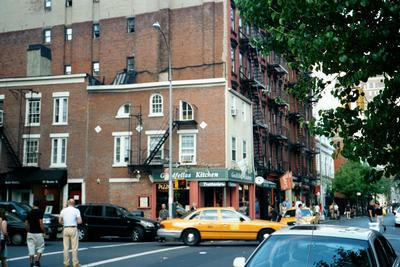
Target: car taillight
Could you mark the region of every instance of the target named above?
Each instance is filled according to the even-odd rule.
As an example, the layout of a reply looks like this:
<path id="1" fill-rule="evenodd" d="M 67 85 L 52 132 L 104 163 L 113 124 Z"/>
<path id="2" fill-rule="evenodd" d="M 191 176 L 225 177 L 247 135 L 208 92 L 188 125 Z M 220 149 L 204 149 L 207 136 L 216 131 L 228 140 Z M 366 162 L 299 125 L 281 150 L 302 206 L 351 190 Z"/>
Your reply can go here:
<path id="1" fill-rule="evenodd" d="M 160 228 L 162 228 L 162 229 L 166 227 L 162 224 L 160 224 Z"/>

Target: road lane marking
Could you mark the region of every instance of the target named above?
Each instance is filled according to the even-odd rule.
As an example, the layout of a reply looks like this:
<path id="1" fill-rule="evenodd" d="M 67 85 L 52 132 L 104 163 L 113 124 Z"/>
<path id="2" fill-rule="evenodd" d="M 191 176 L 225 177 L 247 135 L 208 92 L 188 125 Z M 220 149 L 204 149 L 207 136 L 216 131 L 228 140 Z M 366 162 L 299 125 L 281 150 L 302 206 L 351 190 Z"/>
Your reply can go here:
<path id="1" fill-rule="evenodd" d="M 15 261 L 20 260 L 27 259 L 30 257 L 28 256 L 20 256 L 22 257 L 17 257 L 8 259 L 8 261 Z M 64 253 L 62 252 L 64 251 L 57 251 L 55 252 L 51 252 L 42 254 L 42 257 L 45 256 L 60 254 Z M 79 248 L 78 251 L 82 251 L 87 250 L 90 248 Z M 68 251 L 71 252 L 72 252 L 72 250 Z"/>
<path id="2" fill-rule="evenodd" d="M 167 251 L 175 250 L 179 249 L 188 248 L 188 246 L 178 246 L 180 247 L 175 247 L 162 249 L 150 251 L 139 253 L 123 256 L 101 261 L 91 263 L 83 265 L 80 266 L 84 267 L 89 267 L 102 265 L 115 262 L 133 258 L 159 253 Z"/>
<path id="3" fill-rule="evenodd" d="M 88 247 L 91 249 L 106 248 L 118 247 L 123 246 L 128 246 L 142 244 L 144 243 L 124 243 L 122 244 L 106 245 L 98 246 L 94 246 Z"/>

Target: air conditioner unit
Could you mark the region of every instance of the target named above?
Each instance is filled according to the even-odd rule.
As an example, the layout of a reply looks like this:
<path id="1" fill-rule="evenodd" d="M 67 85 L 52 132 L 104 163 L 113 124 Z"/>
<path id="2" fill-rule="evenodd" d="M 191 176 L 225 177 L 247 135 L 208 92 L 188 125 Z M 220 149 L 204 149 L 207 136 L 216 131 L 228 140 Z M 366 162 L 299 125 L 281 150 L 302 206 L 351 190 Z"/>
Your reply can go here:
<path id="1" fill-rule="evenodd" d="M 181 158 L 181 163 L 193 163 L 194 156 L 192 155 L 182 155 Z"/>
<path id="2" fill-rule="evenodd" d="M 230 113 L 232 116 L 236 116 L 238 112 L 237 109 L 238 108 L 231 108 Z"/>
<path id="3" fill-rule="evenodd" d="M 94 3 L 99 3 L 101 1 L 99 0 L 93 0 Z"/>

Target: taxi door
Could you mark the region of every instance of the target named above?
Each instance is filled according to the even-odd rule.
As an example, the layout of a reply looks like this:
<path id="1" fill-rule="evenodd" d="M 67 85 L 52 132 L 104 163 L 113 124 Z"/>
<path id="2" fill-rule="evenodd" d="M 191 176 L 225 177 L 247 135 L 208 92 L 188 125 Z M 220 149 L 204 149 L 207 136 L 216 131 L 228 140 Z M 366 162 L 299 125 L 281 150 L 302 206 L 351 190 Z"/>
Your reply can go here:
<path id="1" fill-rule="evenodd" d="M 219 234 L 217 230 L 217 225 L 219 218 L 218 210 L 203 210 L 200 215 L 200 218 L 197 224 L 197 228 L 200 232 L 202 240 L 203 239 L 218 239 Z"/>
<path id="2" fill-rule="evenodd" d="M 249 239 L 254 239 L 250 228 L 247 222 L 242 219 L 240 214 L 232 210 L 221 209 L 221 219 L 219 223 L 219 228 L 221 232 L 221 237 L 224 239 L 240 239 L 244 240 Z"/>

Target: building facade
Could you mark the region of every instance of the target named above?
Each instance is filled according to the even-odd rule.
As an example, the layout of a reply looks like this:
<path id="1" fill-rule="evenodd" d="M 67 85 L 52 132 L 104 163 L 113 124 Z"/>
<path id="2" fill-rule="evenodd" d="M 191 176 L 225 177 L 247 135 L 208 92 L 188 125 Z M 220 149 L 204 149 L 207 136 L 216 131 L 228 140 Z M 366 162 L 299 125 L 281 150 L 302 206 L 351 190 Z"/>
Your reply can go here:
<path id="1" fill-rule="evenodd" d="M 1 163 L 2 183 L 1 198 L 29 202 L 38 197 L 44 206 L 52 206 L 56 213 L 69 196 L 81 202 L 111 202 L 133 210 L 142 209 L 147 216 L 155 218 L 161 203 L 167 203 L 167 186 L 168 136 L 173 136 L 173 160 L 174 198 L 185 208 L 192 206 L 230 206 L 241 208 L 251 216 L 266 217 L 265 211 L 268 204 L 275 205 L 285 199 L 311 201 L 316 186 L 315 165 L 315 141 L 303 127 L 303 122 L 311 119 L 312 103 L 302 103 L 287 93 L 287 86 L 296 81 L 297 72 L 290 70 L 282 58 L 273 54 L 266 59 L 248 44 L 251 35 L 263 33 L 254 27 L 243 25 L 233 2 L 225 0 L 129 1 L 16 1 L 6 0 L 0 13 L 0 93 L 2 126 Z M 168 110 L 168 51 L 172 58 L 173 110 Z M 58 181 L 52 197 L 45 189 L 50 186 L 42 181 Z M 289 187 L 281 188 L 281 178 L 285 173 L 291 182 Z M 151 26 L 156 20 L 160 23 L 165 38 Z M 173 112 L 173 129 L 169 129 L 167 122 L 169 112 Z M 254 182 L 254 176 L 262 176 L 265 181 L 257 186 Z"/>

